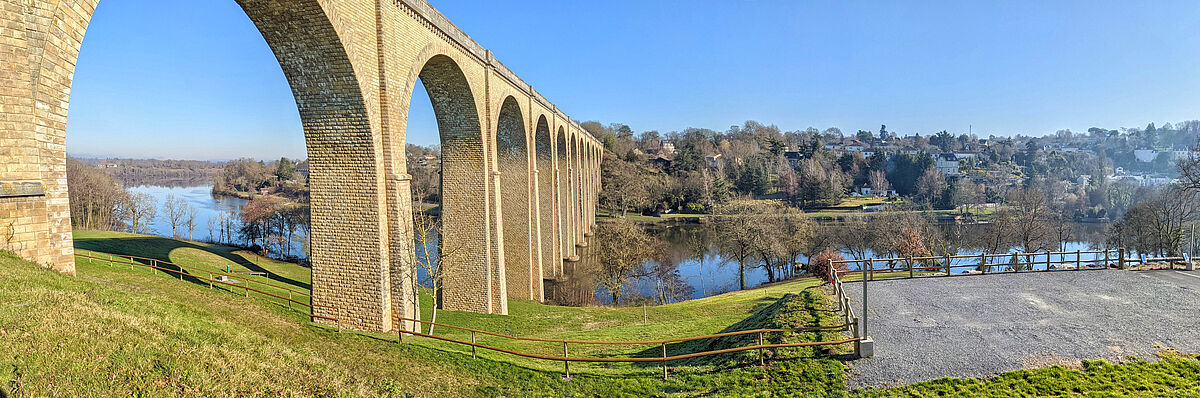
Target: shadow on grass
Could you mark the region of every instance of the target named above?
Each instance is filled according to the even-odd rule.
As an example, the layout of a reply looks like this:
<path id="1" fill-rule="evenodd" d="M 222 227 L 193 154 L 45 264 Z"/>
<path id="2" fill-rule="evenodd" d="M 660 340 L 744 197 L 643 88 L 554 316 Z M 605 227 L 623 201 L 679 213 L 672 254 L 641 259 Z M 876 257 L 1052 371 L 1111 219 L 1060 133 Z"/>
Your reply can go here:
<path id="1" fill-rule="evenodd" d="M 198 244 L 158 237 L 123 237 L 113 238 L 75 239 L 74 246 L 80 249 L 117 255 L 143 257 L 171 263 L 170 254 L 173 250 L 189 248 L 199 250 L 216 255 L 235 263 L 253 272 L 259 272 L 269 276 L 269 279 L 283 282 L 311 291 L 311 284 L 298 281 L 269 271 L 239 255 L 234 254 L 235 248 L 213 244 L 209 245 Z M 207 284 L 207 281 L 199 280 L 197 275 L 193 275 L 185 270 L 185 279 L 190 278 L 193 283 Z M 170 269 L 171 265 L 160 265 L 160 267 Z"/>

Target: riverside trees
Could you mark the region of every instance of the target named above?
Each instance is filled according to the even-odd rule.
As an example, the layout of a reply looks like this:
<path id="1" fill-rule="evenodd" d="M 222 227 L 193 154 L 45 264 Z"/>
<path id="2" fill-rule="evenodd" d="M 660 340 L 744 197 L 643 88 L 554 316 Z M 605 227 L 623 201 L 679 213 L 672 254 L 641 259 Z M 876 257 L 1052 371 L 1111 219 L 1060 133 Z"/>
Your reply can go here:
<path id="1" fill-rule="evenodd" d="M 651 261 L 661 261 L 666 252 L 664 243 L 646 232 L 643 228 L 627 220 L 616 220 L 618 221 L 601 224 L 596 230 L 595 239 L 597 243 L 595 253 L 600 265 L 600 271 L 596 281 L 610 293 L 614 304 L 619 303 L 623 288 L 629 280 L 645 274 L 644 264 Z"/>

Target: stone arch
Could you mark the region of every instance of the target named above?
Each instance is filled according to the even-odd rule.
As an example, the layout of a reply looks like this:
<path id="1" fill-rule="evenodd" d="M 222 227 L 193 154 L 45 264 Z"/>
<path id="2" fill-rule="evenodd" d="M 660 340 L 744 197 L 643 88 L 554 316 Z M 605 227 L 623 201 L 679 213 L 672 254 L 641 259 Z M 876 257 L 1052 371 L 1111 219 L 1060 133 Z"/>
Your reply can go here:
<path id="1" fill-rule="evenodd" d="M 429 96 L 437 122 L 441 145 L 441 227 L 439 238 L 439 259 L 444 258 L 449 261 L 439 262 L 442 289 L 437 295 L 437 305 L 444 309 L 492 313 L 492 300 L 488 299 L 493 295 L 491 281 L 495 272 L 490 266 L 488 246 L 489 241 L 487 196 L 489 173 L 486 160 L 487 153 L 474 92 L 457 61 L 444 54 L 435 54 L 421 64 L 418 75 Z"/>
<path id="2" fill-rule="evenodd" d="M 500 199 L 503 221 L 505 281 L 509 298 L 541 301 L 543 296 L 541 285 L 541 266 L 534 261 L 532 225 L 531 196 L 532 189 L 530 176 L 532 168 L 529 157 L 528 133 L 522 110 L 517 100 L 511 96 L 506 96 L 498 113 L 496 136 L 497 163 L 500 173 Z"/>
<path id="3" fill-rule="evenodd" d="M 557 245 L 558 225 L 557 196 L 555 178 L 555 159 L 553 151 L 553 139 L 546 115 L 540 115 L 534 129 L 535 182 L 537 190 L 537 206 L 540 212 L 540 241 L 538 246 L 541 253 L 541 265 L 543 272 L 543 277 L 560 277 L 562 273 L 562 260 Z"/>
<path id="4" fill-rule="evenodd" d="M 317 316 L 332 316 L 335 308 L 342 309 L 344 327 L 380 331 L 391 313 L 387 294 L 380 294 L 380 286 L 386 284 L 386 267 L 390 260 L 387 248 L 386 211 L 363 203 L 378 203 L 385 193 L 383 175 L 376 161 L 381 150 L 372 127 L 371 101 L 378 96 L 360 78 L 351 48 L 343 43 L 353 26 L 334 17 L 333 7 L 317 0 L 236 0 L 273 50 L 289 83 L 302 123 L 311 166 L 312 205 L 313 277 L 346 281 L 337 285 L 314 283 L 313 301 L 324 305 L 314 310 Z M 39 155 L 37 161 L 18 164 L 16 172 L 8 170 L 0 177 L 40 181 L 45 188 L 45 197 L 22 199 L 32 207 L 42 207 L 36 213 L 47 249 L 31 247 L 22 256 L 46 263 L 61 271 L 73 274 L 74 266 L 65 172 L 66 123 L 74 70 L 86 30 L 99 0 L 63 0 L 59 1 L 26 1 L 26 6 L 7 7 L 0 15 L 0 23 L 21 28 L 12 30 L 16 40 L 5 42 L 0 61 L 19 73 L 29 72 L 27 85 L 3 83 L 0 102 L 17 105 L 7 112 L 23 116 L 6 135 Z"/>

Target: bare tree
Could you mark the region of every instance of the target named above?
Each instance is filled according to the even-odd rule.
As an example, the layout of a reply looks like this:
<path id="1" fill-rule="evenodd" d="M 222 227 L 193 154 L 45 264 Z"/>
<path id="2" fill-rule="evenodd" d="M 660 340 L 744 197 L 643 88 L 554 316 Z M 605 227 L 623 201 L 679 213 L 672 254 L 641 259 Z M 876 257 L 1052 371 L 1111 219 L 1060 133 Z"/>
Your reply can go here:
<path id="1" fill-rule="evenodd" d="M 627 220 L 620 220 L 602 224 L 596 231 L 596 247 L 595 252 L 601 268 L 596 281 L 610 292 L 614 304 L 618 303 L 623 286 L 629 279 L 639 276 L 634 272 L 648 261 L 661 260 L 665 251 L 665 244 L 647 233 L 643 228 Z"/>
<path id="2" fill-rule="evenodd" d="M 786 255 L 784 263 L 784 272 L 787 277 L 795 276 L 796 268 L 795 263 L 800 256 L 807 252 L 813 240 L 814 232 L 813 227 L 808 218 L 802 215 L 790 215 L 784 218 L 784 232 L 781 241 L 783 251 Z"/>
<path id="3" fill-rule="evenodd" d="M 769 215 L 765 217 L 758 217 L 755 221 L 745 226 L 756 239 L 751 241 L 751 249 L 760 262 L 759 266 L 767 272 L 769 282 L 778 281 L 776 269 L 781 268 L 779 264 L 787 254 L 781 241 L 786 238 L 785 233 L 786 226 L 782 217 Z"/>
<path id="4" fill-rule="evenodd" d="M 1180 160 L 1177 164 L 1180 176 L 1179 183 L 1181 189 L 1195 193 L 1200 193 L 1200 144 L 1192 148 L 1187 158 Z"/>
<path id="5" fill-rule="evenodd" d="M 442 293 L 443 281 L 442 264 L 455 261 L 463 254 L 460 247 L 440 239 L 441 219 L 415 208 L 413 212 L 413 221 L 414 241 L 416 246 L 415 261 L 415 266 L 410 277 L 414 285 L 425 287 L 432 291 L 434 302 L 430 322 L 436 322 L 438 309 L 443 307 Z M 419 291 L 414 289 L 414 313 L 419 314 Z M 433 334 L 434 326 L 430 325 L 428 333 Z"/>
<path id="6" fill-rule="evenodd" d="M 186 207 L 187 203 L 182 199 L 177 197 L 172 194 L 167 194 L 163 206 L 163 214 L 171 228 L 171 237 L 179 237 L 178 229 L 183 223 L 185 217 Z"/>
<path id="7" fill-rule="evenodd" d="M 187 228 L 188 234 L 188 240 L 193 240 L 193 236 L 197 225 L 196 223 L 197 211 L 195 207 L 189 203 L 184 202 L 184 210 L 183 225 Z"/>
<path id="8" fill-rule="evenodd" d="M 125 213 L 132 233 L 144 233 L 149 223 L 156 218 L 157 212 L 157 207 L 152 196 L 145 193 L 134 193 L 130 195 L 126 213 Z"/>
<path id="9" fill-rule="evenodd" d="M 685 242 L 690 252 L 698 257 L 699 282 L 702 296 L 706 295 L 704 280 L 704 267 L 705 259 L 709 251 L 710 243 L 701 231 L 696 231 L 688 236 Z"/>
<path id="10" fill-rule="evenodd" d="M 877 195 L 891 190 L 891 185 L 886 177 L 886 173 L 882 170 L 872 170 L 869 175 L 869 185 L 873 192 Z"/>
<path id="11" fill-rule="evenodd" d="M 721 251 L 726 257 L 736 261 L 739 267 L 739 289 L 743 291 L 746 287 L 746 271 L 750 259 L 755 253 L 754 246 L 759 237 L 755 236 L 747 215 L 733 213 L 735 214 L 726 214 L 714 217 L 718 234 L 717 244 Z"/>
<path id="12" fill-rule="evenodd" d="M 1123 218 L 1110 228 L 1110 241 L 1130 247 L 1138 252 L 1146 254 L 1177 255 L 1181 253 L 1185 234 L 1184 227 L 1200 218 L 1200 212 L 1196 207 L 1196 194 L 1188 192 L 1187 187 L 1170 187 L 1155 194 L 1130 208 Z"/>
<path id="13" fill-rule="evenodd" d="M 211 216 L 207 220 L 206 224 L 208 232 L 208 241 L 211 243 L 215 243 L 214 236 L 214 231 L 216 228 L 216 218 Z"/>

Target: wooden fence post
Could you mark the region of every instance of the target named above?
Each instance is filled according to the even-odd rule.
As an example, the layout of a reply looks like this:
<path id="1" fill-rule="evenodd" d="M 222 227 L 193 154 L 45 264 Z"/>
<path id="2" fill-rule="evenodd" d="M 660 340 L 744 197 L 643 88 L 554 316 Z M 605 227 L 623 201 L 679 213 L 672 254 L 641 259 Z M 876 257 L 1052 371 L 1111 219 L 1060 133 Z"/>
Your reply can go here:
<path id="1" fill-rule="evenodd" d="M 475 331 L 471 331 L 472 353 L 472 355 L 473 359 L 477 359 L 477 357 L 476 346 L 473 344 L 476 344 L 476 335 Z M 565 351 L 565 346 L 564 348 L 564 353 Z"/>
<path id="2" fill-rule="evenodd" d="M 909 278 L 913 278 L 915 276 L 914 271 L 913 260 L 911 256 L 907 256 L 907 260 L 909 275 L 910 273 Z"/>
<path id="3" fill-rule="evenodd" d="M 758 345 L 760 346 L 759 351 L 760 362 L 760 366 L 765 366 L 765 355 L 764 351 L 761 347 L 764 343 L 763 333 L 759 331 L 758 336 Z"/>
<path id="4" fill-rule="evenodd" d="M 568 343 L 564 341 L 563 343 L 564 361 L 564 370 L 565 374 L 564 378 L 569 381 L 571 377 L 569 370 L 569 360 L 566 360 L 569 358 L 568 347 Z M 664 377 L 665 379 L 665 372 Z"/>
<path id="5" fill-rule="evenodd" d="M 869 279 L 873 280 L 873 263 L 872 259 L 868 258 L 866 264 L 866 272 L 864 272 L 864 274 L 863 279 L 864 283 Z M 868 278 L 868 272 L 869 273 L 869 277 L 871 278 Z"/>
<path id="6" fill-rule="evenodd" d="M 1082 263 L 1081 256 L 1082 252 L 1081 250 L 1077 250 L 1076 255 L 1076 270 L 1077 270 L 1081 269 Z"/>
<path id="7" fill-rule="evenodd" d="M 666 344 L 665 342 L 661 344 L 662 352 L 662 362 L 663 377 L 665 381 L 667 378 L 667 368 L 666 361 L 667 355 Z"/>
<path id="8" fill-rule="evenodd" d="M 951 275 L 951 257 L 948 251 L 945 255 L 945 259 L 946 263 L 945 262 L 946 270 L 946 274 L 947 276 Z"/>
<path id="9" fill-rule="evenodd" d="M 1125 254 L 1125 249 L 1123 248 L 1119 248 L 1118 251 L 1119 258 L 1118 259 L 1118 268 L 1121 269 L 1125 269 L 1126 267 Z"/>
<path id="10" fill-rule="evenodd" d="M 981 253 L 980 258 L 980 268 L 982 268 L 982 273 L 987 273 L 989 268 L 986 263 L 987 263 L 986 257 L 987 259 L 987 257 L 986 253 Z"/>

